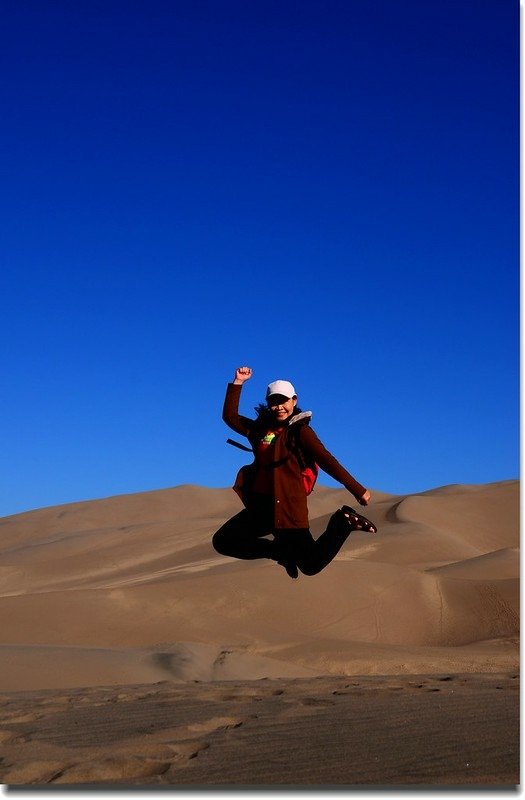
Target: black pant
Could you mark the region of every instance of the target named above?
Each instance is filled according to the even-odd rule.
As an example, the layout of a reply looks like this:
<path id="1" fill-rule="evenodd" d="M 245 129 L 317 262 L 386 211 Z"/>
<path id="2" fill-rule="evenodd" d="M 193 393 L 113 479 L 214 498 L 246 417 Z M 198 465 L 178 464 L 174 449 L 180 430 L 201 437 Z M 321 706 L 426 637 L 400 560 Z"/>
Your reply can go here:
<path id="1" fill-rule="evenodd" d="M 261 516 L 250 510 L 245 509 L 227 521 L 214 535 L 212 540 L 215 550 L 221 554 L 242 559 L 266 558 L 275 560 L 284 565 L 291 576 L 296 577 L 297 569 L 307 575 L 316 575 L 334 559 L 350 533 L 350 525 L 340 510 L 336 511 L 330 519 L 326 531 L 315 541 L 309 529 L 273 529 L 261 522 Z M 273 539 L 265 538 L 273 534 Z"/>

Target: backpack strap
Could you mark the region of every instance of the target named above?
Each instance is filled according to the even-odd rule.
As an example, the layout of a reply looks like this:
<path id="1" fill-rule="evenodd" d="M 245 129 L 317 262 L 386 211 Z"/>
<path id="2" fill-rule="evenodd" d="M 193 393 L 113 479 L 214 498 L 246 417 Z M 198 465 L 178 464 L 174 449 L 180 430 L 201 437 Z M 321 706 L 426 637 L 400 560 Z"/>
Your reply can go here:
<path id="1" fill-rule="evenodd" d="M 288 445 L 297 458 L 301 470 L 304 470 L 309 464 L 300 443 L 300 429 L 305 425 L 309 424 L 312 414 L 311 412 L 303 412 L 295 416 L 289 424 L 287 442 Z"/>
<path id="2" fill-rule="evenodd" d="M 288 436 L 287 443 L 290 450 L 297 459 L 301 471 L 304 489 L 307 496 L 313 491 L 319 472 L 319 468 L 316 462 L 306 456 L 300 442 L 300 429 L 309 423 L 309 419 L 303 419 L 296 425 L 290 425 L 288 432 Z"/>
<path id="3" fill-rule="evenodd" d="M 253 449 L 242 444 L 232 439 L 228 438 L 226 441 L 227 443 L 247 452 L 253 452 Z"/>

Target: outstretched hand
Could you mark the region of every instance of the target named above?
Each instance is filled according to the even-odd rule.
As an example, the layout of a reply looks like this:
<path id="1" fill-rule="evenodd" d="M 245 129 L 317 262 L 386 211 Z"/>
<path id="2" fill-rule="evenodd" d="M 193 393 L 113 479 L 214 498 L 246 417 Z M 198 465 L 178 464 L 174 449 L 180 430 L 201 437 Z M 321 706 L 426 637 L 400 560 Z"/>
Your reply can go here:
<path id="1" fill-rule="evenodd" d="M 367 491 L 360 498 L 356 498 L 360 505 L 367 506 L 371 499 L 371 494 L 369 490 L 365 490 Z"/>
<path id="2" fill-rule="evenodd" d="M 244 366 L 240 366 L 236 371 L 235 377 L 233 383 L 239 385 L 237 384 L 241 384 L 241 385 L 252 377 L 253 371 L 250 367 Z"/>

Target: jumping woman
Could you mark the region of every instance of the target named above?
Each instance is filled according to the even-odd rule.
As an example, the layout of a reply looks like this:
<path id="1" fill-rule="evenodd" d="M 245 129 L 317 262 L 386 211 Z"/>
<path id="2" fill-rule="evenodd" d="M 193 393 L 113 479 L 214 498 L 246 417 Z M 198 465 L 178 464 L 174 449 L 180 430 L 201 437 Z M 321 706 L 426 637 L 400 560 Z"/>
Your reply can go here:
<path id="1" fill-rule="evenodd" d="M 324 446 L 310 426 L 311 413 L 299 411 L 295 389 L 289 381 L 278 380 L 269 384 L 266 395 L 266 403 L 257 408 L 257 419 L 251 419 L 239 414 L 238 408 L 243 384 L 252 377 L 252 369 L 244 366 L 237 368 L 233 382 L 228 384 L 222 418 L 231 429 L 248 438 L 255 456 L 253 464 L 240 470 L 234 487 L 246 507 L 223 525 L 213 536 L 213 545 L 218 553 L 242 559 L 268 558 L 276 561 L 285 568 L 290 577 L 297 578 L 299 569 L 304 575 L 314 575 L 320 572 L 338 553 L 351 531 L 358 530 L 374 533 L 378 530 L 375 525 L 346 504 L 333 514 L 324 533 L 315 541 L 309 529 L 305 468 L 310 465 L 316 470 L 316 465 L 341 484 L 352 494 L 360 505 L 367 506 L 371 498 L 370 492 L 348 473 Z"/>

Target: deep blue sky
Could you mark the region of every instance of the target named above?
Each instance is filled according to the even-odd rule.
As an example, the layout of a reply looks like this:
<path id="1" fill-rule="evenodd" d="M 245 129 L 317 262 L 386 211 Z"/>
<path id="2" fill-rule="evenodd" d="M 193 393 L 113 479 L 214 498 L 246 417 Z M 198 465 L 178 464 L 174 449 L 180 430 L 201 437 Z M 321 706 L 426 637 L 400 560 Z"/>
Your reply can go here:
<path id="1" fill-rule="evenodd" d="M 250 415 L 270 380 L 283 377 L 296 383 L 301 407 L 314 410 L 314 427 L 329 449 L 365 486 L 399 494 L 452 483 L 480 483 L 517 477 L 519 404 L 519 4 L 513 0 L 264 0 L 98 1 L 8 0 L 3 6 L 1 58 L 2 62 L 1 339 L 2 354 L 0 516 L 54 504 L 191 483 L 215 487 L 229 486 L 246 455 L 224 444 L 229 432 L 221 420 L 223 393 L 238 364 L 252 365 L 255 375 L 244 391 L 242 410 Z"/>

